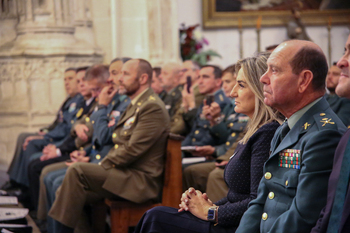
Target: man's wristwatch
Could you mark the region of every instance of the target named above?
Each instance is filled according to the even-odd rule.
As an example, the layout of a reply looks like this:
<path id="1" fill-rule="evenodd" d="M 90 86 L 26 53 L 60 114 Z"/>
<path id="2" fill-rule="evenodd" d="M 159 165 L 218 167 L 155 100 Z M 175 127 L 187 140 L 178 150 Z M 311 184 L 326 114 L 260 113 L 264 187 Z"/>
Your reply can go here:
<path id="1" fill-rule="evenodd" d="M 217 223 L 217 212 L 218 206 L 211 206 L 213 207 L 209 207 L 208 211 L 207 220 L 210 222 Z"/>

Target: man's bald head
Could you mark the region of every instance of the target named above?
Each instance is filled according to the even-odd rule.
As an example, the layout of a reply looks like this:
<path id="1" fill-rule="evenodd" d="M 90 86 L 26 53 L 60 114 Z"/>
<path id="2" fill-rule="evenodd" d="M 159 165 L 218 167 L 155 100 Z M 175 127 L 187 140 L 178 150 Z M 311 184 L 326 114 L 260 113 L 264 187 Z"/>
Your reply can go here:
<path id="1" fill-rule="evenodd" d="M 159 77 L 162 81 L 163 88 L 168 92 L 172 89 L 176 87 L 179 83 L 181 75 L 181 65 L 177 63 L 167 63 L 162 67 L 161 72 L 161 73 Z"/>
<path id="2" fill-rule="evenodd" d="M 267 62 L 268 66 L 268 70 L 260 79 L 264 86 L 265 103 L 277 109 L 287 118 L 311 102 L 324 95 L 325 89 L 325 79 L 327 74 L 328 66 L 324 55 L 322 51 L 317 45 L 309 41 L 293 40 L 281 43 L 273 52 L 270 56 Z"/>
<path id="3" fill-rule="evenodd" d="M 322 50 L 319 46 L 314 43 L 310 41 L 300 40 L 291 40 L 283 43 L 279 45 L 276 49 L 277 50 L 285 49 L 289 51 L 291 56 L 289 62 L 292 68 L 293 73 L 297 75 L 301 73 L 304 70 L 310 70 L 313 74 L 312 87 L 316 90 L 323 91 L 325 88 L 325 82 L 327 75 L 328 70 L 328 66 L 326 58 Z"/>

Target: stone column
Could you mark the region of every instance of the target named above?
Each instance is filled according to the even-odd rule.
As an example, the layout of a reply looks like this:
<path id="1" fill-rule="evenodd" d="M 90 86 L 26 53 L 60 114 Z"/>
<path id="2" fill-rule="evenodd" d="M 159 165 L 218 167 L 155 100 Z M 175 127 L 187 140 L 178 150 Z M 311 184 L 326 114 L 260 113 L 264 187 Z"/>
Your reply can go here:
<path id="1" fill-rule="evenodd" d="M 7 11 L 0 10 L 0 30 L 14 20 L 13 17 L 17 18 L 15 26 L 16 37 L 0 39 L 0 156 L 0 163 L 9 164 L 12 158 L 17 136 L 24 131 L 36 131 L 41 127 L 52 122 L 60 105 L 66 97 L 63 81 L 63 73 L 66 68 L 84 66 L 102 62 L 103 56 L 101 49 L 89 40 L 84 40 L 75 36 L 76 27 L 74 7 L 71 0 L 20 0 L 16 1 L 2 0 L 7 3 L 19 3 L 10 5 Z M 89 0 L 79 0 L 84 4 Z M 89 32 L 93 34 L 91 23 Z M 89 8 L 87 4 L 85 10 Z"/>
<path id="2" fill-rule="evenodd" d="M 179 37 L 177 19 L 177 1 L 169 0 L 133 0 L 132 2 L 128 0 L 116 0 L 120 9 L 117 11 L 122 13 L 117 19 L 120 26 L 117 34 L 118 48 L 118 56 L 140 57 L 149 60 L 153 66 L 162 64 L 168 62 L 180 62 L 179 47 Z"/>
<path id="3" fill-rule="evenodd" d="M 169 0 L 147 0 L 148 13 L 149 45 L 149 59 L 153 65 L 161 65 L 167 62 L 180 62 L 179 47 L 179 35 L 177 19 L 177 1 Z"/>

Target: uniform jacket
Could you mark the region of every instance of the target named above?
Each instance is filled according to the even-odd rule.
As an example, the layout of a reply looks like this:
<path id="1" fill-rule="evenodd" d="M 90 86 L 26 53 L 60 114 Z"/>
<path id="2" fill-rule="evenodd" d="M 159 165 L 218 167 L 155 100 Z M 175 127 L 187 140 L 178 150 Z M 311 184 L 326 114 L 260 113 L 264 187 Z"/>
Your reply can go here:
<path id="1" fill-rule="evenodd" d="M 158 94 L 159 97 L 163 102 L 167 94 L 165 90 L 162 91 L 162 92 Z"/>
<path id="2" fill-rule="evenodd" d="M 74 118 L 77 112 L 81 107 L 85 105 L 85 102 L 83 98 L 80 94 L 77 94 L 77 95 L 69 99 L 61 110 L 59 114 L 59 118 L 58 123 L 55 127 L 55 128 L 50 131 L 46 134 L 45 134 L 44 138 L 49 140 L 52 141 L 58 141 L 64 139 L 70 132 L 70 130 L 72 126 L 72 122 L 71 122 Z"/>
<path id="3" fill-rule="evenodd" d="M 320 212 L 326 202 L 326 198 L 328 179 L 332 168 L 334 152 L 339 141 L 346 128 L 339 118 L 331 109 L 325 98 L 322 98 L 303 115 L 285 137 L 282 142 L 278 144 L 281 131 L 281 126 L 277 131 L 271 143 L 271 154 L 264 166 L 264 176 L 261 180 L 258 191 L 258 197 L 249 204 L 249 208 L 244 215 L 238 228 L 237 233 L 247 232 L 251 233 L 264 232 L 274 233 L 281 232 L 309 232 L 316 222 Z"/>
<path id="4" fill-rule="evenodd" d="M 46 132 L 50 131 L 56 127 L 59 122 L 60 122 L 62 118 L 61 119 L 62 112 L 67 102 L 71 100 L 72 97 L 67 97 L 61 106 L 58 112 L 57 113 L 55 121 L 49 125 L 45 127 L 40 129 L 40 131 L 46 131 Z"/>
<path id="5" fill-rule="evenodd" d="M 249 118 L 245 115 L 240 113 L 236 113 L 234 110 L 235 106 L 232 101 L 224 108 L 223 113 L 224 119 L 218 124 L 210 128 L 210 131 L 213 136 L 218 138 L 222 137 L 227 139 L 222 145 L 215 146 L 215 150 L 216 156 L 220 156 L 225 154 L 227 150 L 231 147 L 233 143 L 235 143 L 240 133 L 244 131 L 247 124 Z"/>
<path id="6" fill-rule="evenodd" d="M 317 222 L 316 226 L 312 229 L 311 233 L 326 233 L 327 231 L 328 224 L 332 209 L 334 199 L 339 178 L 341 167 L 342 162 L 346 146 L 349 142 L 350 130 L 348 130 L 343 136 L 340 141 L 336 150 L 334 160 L 333 169 L 329 179 L 328 186 L 327 204 L 326 205 L 321 212 L 319 220 Z M 347 192 L 344 205 L 342 216 L 339 228 L 339 233 L 346 233 L 350 232 L 350 187 L 349 185 Z"/>
<path id="7" fill-rule="evenodd" d="M 182 100 L 182 95 L 183 85 L 178 85 L 178 86 L 172 89 L 165 97 L 163 101 L 164 101 L 165 106 L 169 113 L 169 114 L 171 118 L 180 107 Z"/>
<path id="8" fill-rule="evenodd" d="M 209 145 L 213 146 L 215 145 L 219 145 L 225 142 L 226 142 L 227 137 L 221 137 L 221 135 L 218 136 L 220 137 L 215 137 L 211 134 L 209 129 L 210 125 L 209 121 L 202 114 L 203 103 L 201 105 L 197 111 L 196 119 L 193 126 L 192 127 L 191 132 L 190 132 L 182 143 L 182 146 L 200 146 Z M 224 92 L 220 89 L 214 94 L 214 98 L 215 102 L 217 102 L 222 110 L 230 103 L 230 100 L 225 96 Z"/>
<path id="9" fill-rule="evenodd" d="M 326 94 L 325 96 L 331 108 L 338 116 L 343 122 L 345 126 L 349 128 L 350 126 L 350 99 L 340 97 L 336 95 L 332 95 Z"/>
<path id="10" fill-rule="evenodd" d="M 138 100 L 134 105 L 130 105 L 123 114 L 117 124 L 112 136 L 114 146 L 100 163 L 103 168 L 110 171 L 102 187 L 107 190 L 121 197 L 134 202 L 140 203 L 157 198 L 161 188 L 162 175 L 164 164 L 164 155 L 170 127 L 170 122 L 169 115 L 165 108 L 164 104 L 154 92 L 149 88 Z"/>
<path id="11" fill-rule="evenodd" d="M 196 111 L 203 102 L 204 97 L 205 99 L 205 95 L 200 93 L 198 88 L 198 84 L 193 88 L 193 92 L 195 100 L 195 108 L 191 111 L 185 113 L 183 108 L 181 107 L 177 108 L 177 110 L 173 116 L 171 118 L 171 128 L 170 132 L 176 134 L 178 134 L 186 136 L 190 131 L 192 127 L 192 123 L 194 122 L 194 118 L 196 117 Z M 182 101 L 178 103 L 181 105 Z"/>
<path id="12" fill-rule="evenodd" d="M 88 148 L 85 148 L 87 154 L 90 158 L 90 162 L 94 163 L 98 163 L 106 156 L 109 151 L 114 145 L 112 139 L 112 135 L 121 115 L 125 111 L 126 107 L 130 104 L 130 99 L 124 95 L 120 95 L 117 93 L 114 97 L 110 104 L 105 108 L 101 108 L 96 110 L 91 116 L 91 120 L 93 127 L 93 135 L 92 146 Z M 108 127 L 109 122 L 114 118 L 115 124 L 112 126 Z"/>
<path id="13" fill-rule="evenodd" d="M 93 133 L 93 129 L 91 125 L 92 124 L 89 120 L 89 118 L 95 109 L 98 103 L 95 99 L 90 103 L 91 104 L 87 107 L 83 108 L 79 109 L 79 110 L 76 116 L 75 123 L 73 119 L 72 122 L 73 125 L 71 129 L 71 135 L 75 138 L 74 142 L 75 142 L 76 149 L 77 148 L 83 147 L 88 145 L 91 144 L 92 135 Z M 88 140 L 86 141 L 81 140 L 76 134 L 74 127 L 79 124 L 85 124 L 89 129 L 86 133 L 88 137 Z"/>
<path id="14" fill-rule="evenodd" d="M 91 141 L 91 139 L 86 142 L 79 140 L 77 144 L 77 136 L 74 130 L 75 125 L 85 121 L 85 117 L 89 116 L 92 112 L 97 103 L 94 98 L 89 105 L 84 104 L 84 106 L 79 109 L 74 119 L 70 120 L 72 125 L 70 136 L 69 134 L 62 143 L 56 148 L 59 148 L 63 156 L 64 153 L 69 153 L 83 146 Z"/>
<path id="15" fill-rule="evenodd" d="M 225 227 L 231 227 L 233 233 L 235 228 L 239 225 L 239 222 L 243 214 L 247 209 L 248 203 L 257 196 L 257 191 L 260 179 L 263 175 L 263 166 L 269 155 L 270 144 L 276 130 L 279 126 L 279 123 L 275 122 L 271 122 L 264 125 L 257 130 L 249 139 L 246 144 L 239 144 L 226 167 L 224 174 L 224 178 L 229 188 L 227 196 L 216 203 L 215 204 L 220 206 L 218 212 L 218 217 L 219 225 Z"/>
<path id="16" fill-rule="evenodd" d="M 91 121 L 93 125 L 94 131 L 93 137 L 92 139 L 93 143 L 97 148 L 104 145 L 108 144 L 112 144 L 112 134 L 122 114 L 130 103 L 130 99 L 125 95 L 120 95 L 117 93 L 114 97 L 110 104 L 105 108 L 101 108 L 94 112 L 91 116 Z M 108 123 L 114 118 L 115 122 L 113 127 L 108 127 Z"/>

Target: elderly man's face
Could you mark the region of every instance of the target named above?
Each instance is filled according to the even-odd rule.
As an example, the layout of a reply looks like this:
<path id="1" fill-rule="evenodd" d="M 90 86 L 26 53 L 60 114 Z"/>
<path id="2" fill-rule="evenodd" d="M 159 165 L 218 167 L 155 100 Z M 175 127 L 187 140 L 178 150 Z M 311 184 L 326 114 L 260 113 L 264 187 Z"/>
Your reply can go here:
<path id="1" fill-rule="evenodd" d="M 269 106 L 273 107 L 282 112 L 295 104 L 295 100 L 294 98 L 298 91 L 297 75 L 292 72 L 292 68 L 290 64 L 290 61 L 294 56 L 296 52 L 294 47 L 287 44 L 282 44 L 274 50 L 274 51 L 270 56 L 267 62 L 268 66 L 268 69 L 264 75 L 259 79 L 264 85 L 264 95 L 265 97 L 264 102 Z"/>
<path id="2" fill-rule="evenodd" d="M 337 65 L 341 70 L 340 79 L 339 77 L 339 82 L 336 88 L 336 94 L 342 97 L 345 97 L 350 99 L 350 76 L 349 78 L 350 72 L 350 65 L 349 67 L 350 61 L 350 34 L 346 43 L 344 55 L 342 57 L 338 62 Z"/>

